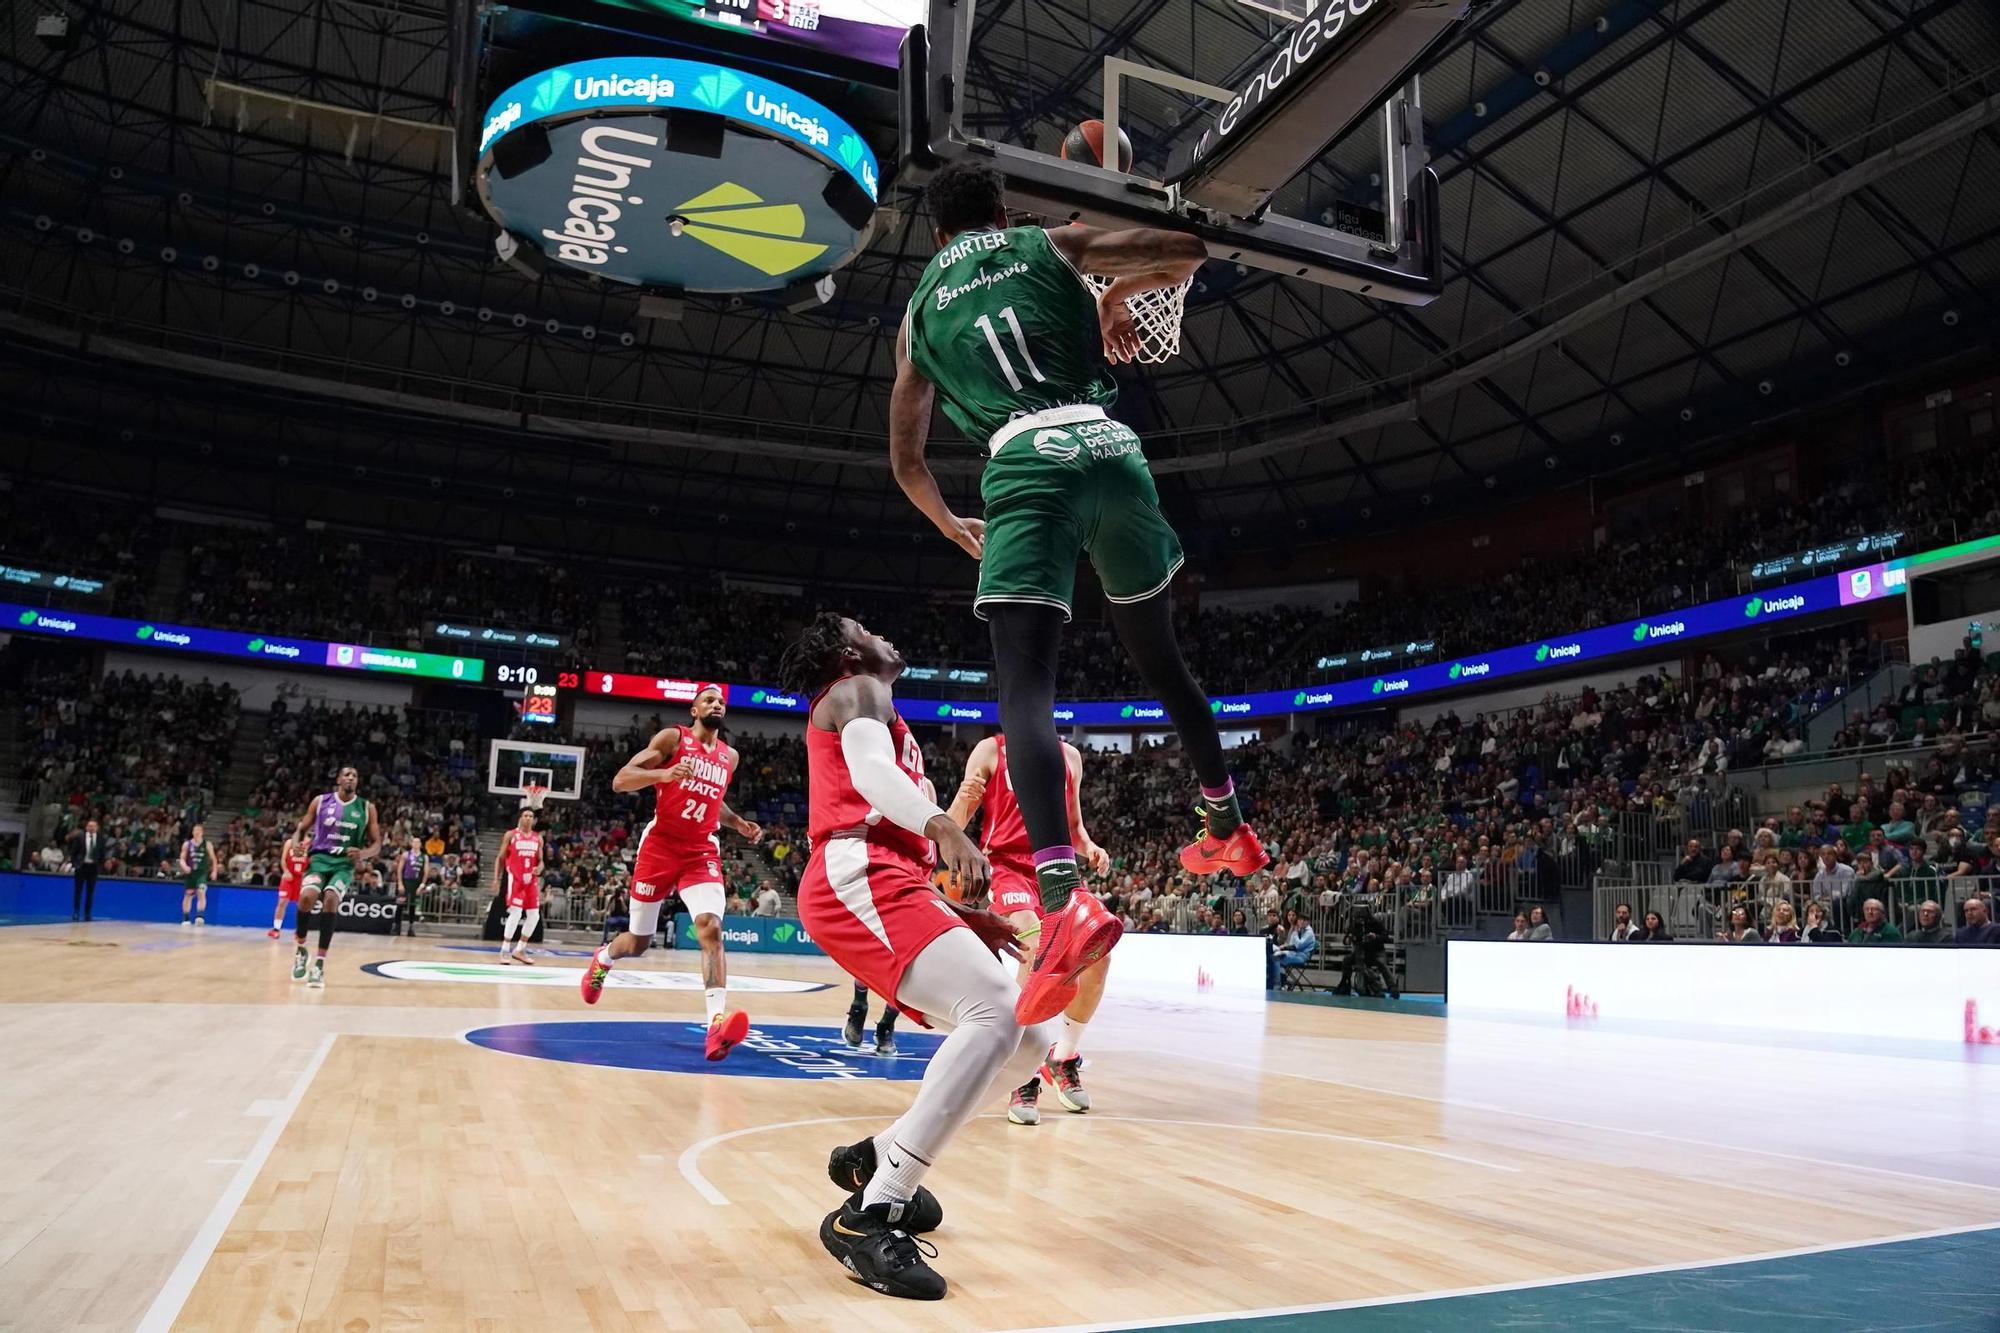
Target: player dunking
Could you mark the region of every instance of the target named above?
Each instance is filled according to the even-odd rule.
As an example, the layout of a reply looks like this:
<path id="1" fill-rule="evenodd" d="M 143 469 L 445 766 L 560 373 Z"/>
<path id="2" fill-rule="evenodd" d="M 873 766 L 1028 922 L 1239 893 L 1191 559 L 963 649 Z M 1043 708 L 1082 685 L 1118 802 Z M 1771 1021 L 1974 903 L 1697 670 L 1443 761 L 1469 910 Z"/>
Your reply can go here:
<path id="1" fill-rule="evenodd" d="M 726 969 L 721 929 L 725 905 L 718 828 L 726 825 L 754 844 L 763 836 L 760 826 L 731 810 L 724 799 L 739 756 L 720 736 L 727 710 L 722 688 L 704 683 L 689 706 L 693 724 L 660 731 L 613 776 L 614 792 L 655 791 L 655 815 L 643 832 L 633 872 L 628 930 L 601 947 L 584 971 L 581 986 L 584 1001 L 595 1004 L 616 959 L 645 953 L 657 928 L 663 900 L 676 893 L 690 913 L 702 953 L 702 970 L 708 1026 L 705 1054 L 710 1061 L 722 1060 L 747 1034 L 750 1024 L 747 1013 L 727 1010 Z"/>
<path id="2" fill-rule="evenodd" d="M 281 849 L 281 881 L 272 924 L 267 936 L 272 939 L 279 938 L 287 904 L 298 904 L 301 884 L 307 863 L 307 844 L 298 839 L 296 834 L 288 834 Z"/>
<path id="3" fill-rule="evenodd" d="M 976 893 L 988 882 L 988 860 L 935 803 L 918 742 L 895 710 L 891 687 L 905 665 L 893 645 L 846 618 L 824 613 L 814 618 L 782 658 L 781 684 L 812 699 L 807 732 L 811 856 L 797 895 L 802 924 L 831 958 L 860 983 L 919 1022 L 952 1029 L 932 1057 L 909 1111 L 879 1134 L 833 1151 L 828 1174 L 851 1196 L 821 1222 L 820 1240 L 856 1280 L 888 1295 L 940 1300 L 947 1289 L 911 1236 L 937 1228 L 943 1210 L 920 1181 L 956 1132 L 976 1111 L 997 1076 L 1025 1051 L 1024 1073 L 1046 1048 L 1046 1029 L 1024 1029 L 1014 1014 L 1018 987 L 993 953 L 1021 956 L 1010 927 L 994 914 L 954 905 L 932 886 L 933 840 L 947 868 Z"/>
<path id="4" fill-rule="evenodd" d="M 504 922 L 501 950 L 503 960 L 533 965 L 525 949 L 540 920 L 539 882 L 543 857 L 542 838 L 535 830 L 535 813 L 531 807 L 520 809 L 516 828 L 508 831 L 502 842 L 499 859 L 508 877 L 507 914 Z M 511 956 L 509 950 L 509 941 L 514 941 Z"/>
<path id="5" fill-rule="evenodd" d="M 213 844 L 206 837 L 203 823 L 197 822 L 191 828 L 190 835 L 179 852 L 178 868 L 183 877 L 184 889 L 181 924 L 188 927 L 191 907 L 195 926 L 205 926 L 206 892 L 218 861 Z"/>
<path id="6" fill-rule="evenodd" d="M 1013 785 L 1004 736 L 981 739 L 968 756 L 964 778 L 948 816 L 962 828 L 968 828 L 974 815 L 982 815 L 982 847 L 992 863 L 992 910 L 1007 919 L 1024 946 L 1031 948 L 1040 928 L 1039 901 L 1029 840 Z M 1046 1079 L 1060 1104 L 1071 1113 L 1087 1112 L 1091 1101 L 1081 1082 L 1080 1039 L 1102 1000 L 1109 964 L 1108 956 L 1087 967 L 1077 979 L 1075 995 L 1064 1008 L 1060 1034 L 1035 1075 L 1011 1093 L 1008 1120 L 1021 1125 L 1038 1125 L 1040 1084 Z M 1109 869 L 1110 858 L 1085 829 L 1079 804 L 1084 757 L 1073 745 L 1063 742 L 1068 835 L 1083 863 L 1099 874 Z"/>
<path id="7" fill-rule="evenodd" d="M 295 927 L 295 955 L 292 976 L 314 988 L 323 988 L 325 964 L 342 894 L 351 888 L 358 865 L 378 854 L 382 840 L 374 804 L 358 795 L 358 771 L 349 765 L 339 770 L 335 790 L 316 797 L 301 817 L 292 838 L 310 849 L 301 883 Z M 308 966 L 306 939 L 308 913 L 316 913 L 319 919 L 318 950 Z"/>
<path id="8" fill-rule="evenodd" d="M 1206 256 L 1198 238 L 1166 230 L 1008 227 L 1001 176 L 987 164 L 965 161 L 944 167 L 927 187 L 939 251 L 921 275 L 897 340 L 897 375 L 890 405 L 890 447 L 898 483 L 916 506 L 981 565 L 975 611 L 989 621 L 998 677 L 1001 716 L 1045 915 L 1034 964 L 1019 1004 L 1023 1022 L 1061 1013 L 1077 975 L 1114 946 L 1123 928 L 1082 885 L 1063 810 L 1064 762 L 1053 720 L 1058 652 L 1080 554 L 1088 554 L 1106 593 L 1111 621 L 1136 666 L 1171 717 L 1201 784 L 1202 835 L 1180 853 L 1187 871 L 1250 874 L 1269 859 L 1242 817 L 1207 698 L 1186 667 L 1173 629 L 1168 587 L 1184 560 L 1179 541 L 1164 516 L 1137 435 L 1105 414 L 1117 391 L 1106 361 L 1130 361 L 1139 346 L 1128 298 L 1188 280 Z M 981 483 L 985 520 L 961 518 L 946 504 L 924 459 L 933 405 L 939 400 L 949 418 L 990 452 Z M 1114 279 L 1096 298 L 1081 278 L 1085 272 Z"/>

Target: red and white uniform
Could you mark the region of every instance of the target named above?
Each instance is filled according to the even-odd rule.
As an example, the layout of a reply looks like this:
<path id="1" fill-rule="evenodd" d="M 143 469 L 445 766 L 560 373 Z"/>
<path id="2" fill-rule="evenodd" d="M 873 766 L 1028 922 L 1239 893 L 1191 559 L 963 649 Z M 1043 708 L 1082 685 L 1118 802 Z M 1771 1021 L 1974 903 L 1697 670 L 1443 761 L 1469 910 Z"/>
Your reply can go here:
<path id="1" fill-rule="evenodd" d="M 542 851 L 542 840 L 539 833 L 523 833 L 517 829 L 511 832 L 511 839 L 504 858 L 508 881 L 507 907 L 525 910 L 539 910 L 539 891 L 538 876 Z"/>
<path id="2" fill-rule="evenodd" d="M 1032 857 L 1033 850 L 1014 790 L 1007 760 L 1004 736 L 996 735 L 996 768 L 986 787 L 982 802 L 982 826 L 983 848 L 992 865 L 991 894 L 992 911 L 1003 916 L 1026 909 L 1041 914 L 1039 888 Z M 1074 801 L 1076 789 L 1074 772 L 1069 766 L 1065 752 L 1065 810 Z"/>
<path id="3" fill-rule="evenodd" d="M 807 724 L 806 737 L 809 767 L 809 837 L 813 849 L 798 892 L 799 917 L 814 941 L 849 975 L 922 1024 L 925 1016 L 896 1000 L 904 969 L 932 940 L 963 923 L 930 883 L 935 854 L 929 839 L 887 821 L 854 786 L 838 734 Z M 934 794 L 925 776 L 921 747 L 899 715 L 890 728 L 899 768 L 929 797 Z"/>
<path id="4" fill-rule="evenodd" d="M 642 906 L 656 905 L 677 892 L 692 915 L 723 915 L 724 899 L 718 831 L 722 807 L 738 759 L 735 751 L 720 739 L 704 745 L 693 726 L 681 725 L 677 751 L 667 764 L 687 763 L 692 771 L 679 781 L 655 784 L 656 813 L 641 835 L 631 889 L 636 933 Z"/>
<path id="5" fill-rule="evenodd" d="M 294 903 L 298 901 L 302 881 L 308 862 L 308 854 L 303 850 L 294 851 L 289 843 L 281 855 L 281 877 L 280 892 L 284 901 Z"/>

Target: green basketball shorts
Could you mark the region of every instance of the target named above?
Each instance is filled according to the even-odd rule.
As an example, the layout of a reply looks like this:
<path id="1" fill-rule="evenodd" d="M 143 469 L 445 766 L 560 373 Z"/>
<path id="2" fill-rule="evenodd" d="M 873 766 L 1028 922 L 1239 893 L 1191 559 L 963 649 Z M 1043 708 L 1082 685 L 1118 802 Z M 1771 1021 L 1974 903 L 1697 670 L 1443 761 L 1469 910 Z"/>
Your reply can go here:
<path id="1" fill-rule="evenodd" d="M 351 888 L 355 864 L 345 853 L 313 853 L 309 858 L 307 867 L 301 882 L 302 887 L 345 892 Z"/>
<path id="2" fill-rule="evenodd" d="M 1157 490 L 1136 434 L 1092 405 L 1051 409 L 1015 420 L 997 435 L 981 480 L 986 535 L 974 611 L 983 618 L 993 603 L 1021 603 L 1054 606 L 1070 617 L 1078 558 L 1087 553 L 1109 600 L 1133 603 L 1161 593 L 1184 562 L 1181 544 L 1159 507 Z"/>

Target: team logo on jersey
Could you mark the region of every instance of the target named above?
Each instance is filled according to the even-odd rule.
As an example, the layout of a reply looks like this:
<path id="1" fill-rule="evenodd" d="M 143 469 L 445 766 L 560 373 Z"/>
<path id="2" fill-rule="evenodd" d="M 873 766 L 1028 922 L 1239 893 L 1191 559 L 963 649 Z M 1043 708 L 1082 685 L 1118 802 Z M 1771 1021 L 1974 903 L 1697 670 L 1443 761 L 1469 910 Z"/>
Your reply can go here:
<path id="1" fill-rule="evenodd" d="M 837 1081 L 913 1081 L 921 1079 L 930 1059 L 942 1041 L 941 1035 L 919 1031 L 898 1032 L 896 1056 L 877 1056 L 872 1046 L 851 1051 L 834 1028 L 769 1023 L 755 1027 L 726 1060 L 712 1064 L 704 1057 L 705 1025 L 699 1022 L 601 1021 L 520 1023 L 475 1029 L 466 1034 L 467 1042 L 491 1050 L 552 1061 L 665 1073 Z"/>
<path id="2" fill-rule="evenodd" d="M 1066 431 L 1058 429 L 1046 429 L 1036 432 L 1032 444 L 1036 452 L 1059 462 L 1066 462 L 1076 458 L 1082 446 Z"/>

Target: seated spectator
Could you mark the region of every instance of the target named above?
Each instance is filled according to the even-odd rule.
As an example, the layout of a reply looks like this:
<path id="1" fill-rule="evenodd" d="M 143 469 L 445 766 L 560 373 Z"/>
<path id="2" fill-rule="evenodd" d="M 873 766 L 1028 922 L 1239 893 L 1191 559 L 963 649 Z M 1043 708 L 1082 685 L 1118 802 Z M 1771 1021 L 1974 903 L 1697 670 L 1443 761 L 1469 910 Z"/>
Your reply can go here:
<path id="1" fill-rule="evenodd" d="M 1284 938 L 1282 948 L 1273 954 L 1269 977 L 1269 989 L 1275 990 L 1282 975 L 1281 968 L 1303 966 L 1310 962 L 1317 950 L 1317 936 L 1308 920 L 1295 915 Z"/>
<path id="2" fill-rule="evenodd" d="M 1527 941 L 1531 939 L 1528 917 L 1526 913 L 1517 911 L 1514 917 L 1514 930 L 1506 937 L 1506 941 Z"/>
<path id="3" fill-rule="evenodd" d="M 1671 942 L 1672 938 L 1665 925 L 1662 915 L 1657 911 L 1649 910 L 1643 915 L 1641 928 L 1631 937 L 1632 942 Z"/>
<path id="4" fill-rule="evenodd" d="M 1986 899 L 1975 896 L 1964 903 L 1965 924 L 1958 928 L 1953 938 L 1954 943 L 1963 946 L 1988 946 L 2000 944 L 2000 923 L 1995 923 L 1991 918 L 1991 909 Z"/>
<path id="5" fill-rule="evenodd" d="M 1710 887 L 1723 887 L 1739 881 L 1743 876 L 1732 848 L 1726 844 L 1718 854 L 1717 858 L 1709 872 L 1706 882 Z"/>
<path id="6" fill-rule="evenodd" d="M 1716 863 L 1704 854 L 1700 839 L 1689 839 L 1684 855 L 1676 866 L 1673 877 L 1674 881 L 1702 884 L 1710 882 L 1710 875 Z"/>
<path id="7" fill-rule="evenodd" d="M 1764 942 L 1776 944 L 1789 944 L 1803 942 L 1804 936 L 1797 923 L 1795 911 L 1790 902 L 1781 900 L 1771 906 L 1770 928 Z"/>
<path id="8" fill-rule="evenodd" d="M 1950 926 L 1945 923 L 1939 902 L 1927 899 L 1918 906 L 1916 926 L 1905 935 L 1905 943 L 1924 945 L 1939 945 L 1952 943 L 1954 934 Z"/>
<path id="9" fill-rule="evenodd" d="M 1529 928 L 1528 939 L 1535 941 L 1550 941 L 1554 939 L 1552 928 L 1547 919 L 1545 909 L 1538 905 L 1531 908 L 1529 914 Z"/>
<path id="10" fill-rule="evenodd" d="M 1903 939 L 1902 931 L 1887 919 L 1885 906 L 1880 899 L 1870 898 L 1863 903 L 1861 922 L 1850 932 L 1848 943 L 1853 944 L 1872 944 L 1901 943 Z"/>
<path id="11" fill-rule="evenodd" d="M 1845 939 L 1831 923 L 1827 906 L 1816 900 L 1807 904 L 1805 911 L 1804 941 L 1813 944 L 1841 944 Z"/>
<path id="12" fill-rule="evenodd" d="M 1606 938 L 1611 942 L 1627 942 L 1640 932 L 1633 923 L 1631 906 L 1626 903 L 1618 903 L 1614 909 L 1614 926 Z"/>
<path id="13" fill-rule="evenodd" d="M 1716 937 L 1721 941 L 1736 943 L 1763 943 L 1763 937 L 1751 923 L 1748 907 L 1741 903 L 1730 906 L 1727 928 Z"/>

